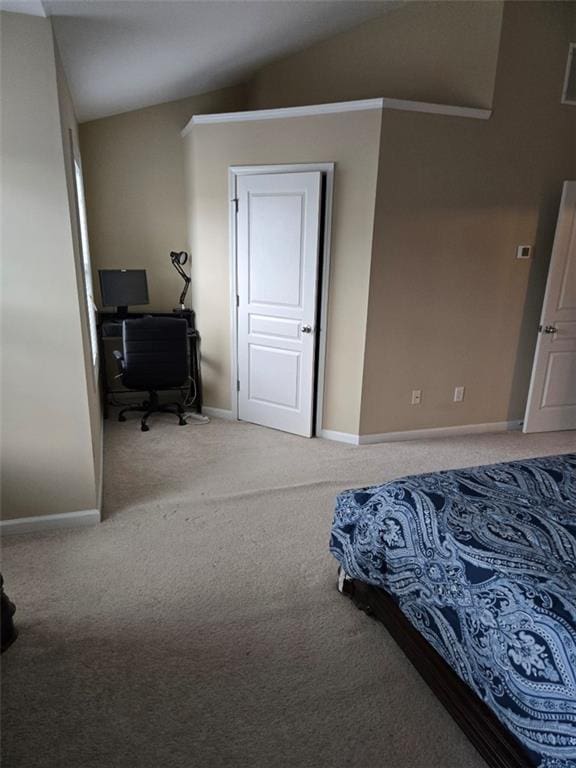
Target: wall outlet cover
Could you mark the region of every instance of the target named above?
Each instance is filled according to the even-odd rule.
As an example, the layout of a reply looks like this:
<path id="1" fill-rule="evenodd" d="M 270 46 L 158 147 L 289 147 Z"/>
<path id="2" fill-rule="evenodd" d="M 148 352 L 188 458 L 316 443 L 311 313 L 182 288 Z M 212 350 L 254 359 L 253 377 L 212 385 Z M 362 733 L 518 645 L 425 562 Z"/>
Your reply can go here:
<path id="1" fill-rule="evenodd" d="M 463 386 L 457 386 L 454 390 L 454 399 L 453 397 L 454 402 L 462 402 L 464 399 L 465 387 Z"/>
<path id="2" fill-rule="evenodd" d="M 532 245 L 521 245 L 517 247 L 517 252 L 516 259 L 528 259 L 531 257 L 531 253 Z"/>

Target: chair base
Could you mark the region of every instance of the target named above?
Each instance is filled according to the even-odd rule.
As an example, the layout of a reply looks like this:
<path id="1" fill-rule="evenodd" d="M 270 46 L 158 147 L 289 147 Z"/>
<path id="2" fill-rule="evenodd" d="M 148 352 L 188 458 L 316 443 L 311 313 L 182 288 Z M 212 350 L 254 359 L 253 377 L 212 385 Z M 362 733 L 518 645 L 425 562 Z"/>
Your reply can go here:
<path id="1" fill-rule="evenodd" d="M 118 415 L 118 421 L 122 422 L 126 420 L 125 413 L 130 412 L 139 412 L 144 414 L 141 420 L 141 431 L 148 432 L 150 428 L 147 423 L 150 416 L 155 413 L 171 413 L 178 417 L 180 426 L 187 425 L 187 420 L 183 417 L 184 411 L 184 407 L 178 402 L 163 404 L 159 403 L 158 393 L 154 391 L 149 391 L 149 399 L 141 404 L 128 406 L 122 409 Z"/>

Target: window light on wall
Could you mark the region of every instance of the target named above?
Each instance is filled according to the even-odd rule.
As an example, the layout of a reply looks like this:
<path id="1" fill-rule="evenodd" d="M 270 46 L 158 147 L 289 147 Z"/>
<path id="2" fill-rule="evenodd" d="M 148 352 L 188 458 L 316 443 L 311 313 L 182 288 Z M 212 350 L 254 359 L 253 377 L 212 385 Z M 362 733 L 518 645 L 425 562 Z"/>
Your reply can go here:
<path id="1" fill-rule="evenodd" d="M 576 105 L 576 43 L 570 43 L 569 48 L 561 102 L 564 104 Z"/>

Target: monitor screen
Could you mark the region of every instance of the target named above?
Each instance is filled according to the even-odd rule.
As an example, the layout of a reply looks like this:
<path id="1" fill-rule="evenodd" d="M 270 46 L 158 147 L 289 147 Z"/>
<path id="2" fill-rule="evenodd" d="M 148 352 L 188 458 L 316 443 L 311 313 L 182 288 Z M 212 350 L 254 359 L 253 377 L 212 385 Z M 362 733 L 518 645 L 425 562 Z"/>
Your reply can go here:
<path id="1" fill-rule="evenodd" d="M 144 305 L 149 303 L 146 270 L 116 269 L 118 270 L 99 270 L 102 302 L 103 306 L 125 307 L 133 305 Z"/>

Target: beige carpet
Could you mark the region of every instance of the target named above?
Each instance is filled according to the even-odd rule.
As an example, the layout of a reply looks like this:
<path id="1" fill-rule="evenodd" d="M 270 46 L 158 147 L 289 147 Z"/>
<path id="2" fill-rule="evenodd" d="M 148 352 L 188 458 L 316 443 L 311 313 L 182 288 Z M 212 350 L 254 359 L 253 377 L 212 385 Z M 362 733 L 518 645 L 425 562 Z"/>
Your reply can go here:
<path id="1" fill-rule="evenodd" d="M 19 640 L 3 657 L 3 768 L 330 768 L 334 766 L 394 768 L 481 768 L 483 762 L 380 625 L 365 616 L 335 590 L 336 565 L 327 550 L 334 497 L 340 489 L 379 482 L 406 474 L 574 450 L 575 433 L 527 436 L 516 433 L 358 447 L 300 438 L 248 425 L 215 421 L 207 425 L 178 427 L 170 419 L 155 419 L 150 433 L 141 433 L 136 422 L 107 424 L 105 459 L 105 521 L 93 529 L 13 537 L 5 541 L 2 567 L 8 591 L 18 605 Z"/>

